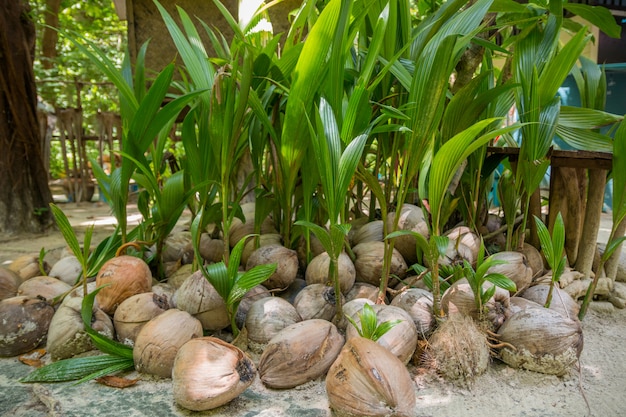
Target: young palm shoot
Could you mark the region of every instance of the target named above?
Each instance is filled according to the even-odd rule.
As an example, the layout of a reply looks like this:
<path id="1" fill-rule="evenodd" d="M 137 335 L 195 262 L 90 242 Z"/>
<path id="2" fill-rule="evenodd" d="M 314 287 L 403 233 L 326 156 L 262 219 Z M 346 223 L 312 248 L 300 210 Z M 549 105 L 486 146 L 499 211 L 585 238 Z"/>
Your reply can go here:
<path id="1" fill-rule="evenodd" d="M 236 324 L 235 318 L 238 307 L 245 294 L 254 287 L 262 283 L 276 271 L 276 264 L 259 265 L 245 272 L 240 272 L 239 267 L 242 253 L 246 242 L 253 235 L 248 235 L 239 241 L 230 254 L 228 265 L 226 265 L 224 261 L 206 266 L 200 266 L 200 269 L 205 277 L 211 284 L 222 298 L 226 305 L 228 315 L 231 322 L 231 330 L 236 338 L 239 333 L 239 329 Z M 196 217 L 192 223 L 191 230 L 195 256 L 199 259 L 201 259 L 199 248 L 199 235 L 201 232 L 200 226 L 202 217 L 202 208 L 200 212 Z"/>
<path id="2" fill-rule="evenodd" d="M 485 313 L 484 305 L 494 296 L 497 286 L 511 292 L 516 291 L 516 285 L 511 279 L 500 273 L 487 273 L 492 266 L 508 263 L 505 261 L 495 259 L 491 256 L 485 259 L 485 250 L 483 242 L 481 241 L 476 264 L 476 269 L 465 259 L 462 269 L 463 275 L 467 280 L 474 294 L 475 304 L 481 319 Z M 483 285 L 487 282 L 492 282 L 494 285 L 485 290 Z"/>
<path id="3" fill-rule="evenodd" d="M 327 230 L 314 223 L 306 221 L 299 221 L 295 224 L 308 228 L 317 236 L 330 258 L 329 269 L 329 278 L 332 283 L 335 292 L 336 312 L 336 320 L 339 321 L 343 315 L 342 310 L 338 259 L 344 247 L 345 241 L 350 225 L 342 222 L 346 207 L 346 200 L 345 196 L 348 191 L 363 151 L 367 137 L 365 134 L 358 136 L 350 142 L 342 153 L 342 140 L 332 109 L 323 97 L 320 104 L 316 130 L 311 126 L 311 137 L 312 145 L 321 180 L 323 193 L 329 218 L 329 229 Z"/>
<path id="4" fill-rule="evenodd" d="M 556 218 L 551 237 L 549 231 L 543 222 L 535 216 L 535 222 L 537 226 L 537 230 L 541 244 L 541 248 L 546 260 L 552 271 L 552 277 L 545 305 L 548 309 L 551 303 L 553 290 L 555 283 L 559 282 L 561 276 L 564 270 L 567 258 L 564 252 L 565 233 L 563 220 L 560 211 Z"/>
<path id="5" fill-rule="evenodd" d="M 368 304 L 364 304 L 362 311 L 359 313 L 360 323 L 360 327 L 355 320 L 347 315 L 345 317 L 355 328 L 361 337 L 375 341 L 379 339 L 386 333 L 402 321 L 403 320 L 391 320 L 378 324 L 377 320 L 377 315 L 373 308 Z"/>

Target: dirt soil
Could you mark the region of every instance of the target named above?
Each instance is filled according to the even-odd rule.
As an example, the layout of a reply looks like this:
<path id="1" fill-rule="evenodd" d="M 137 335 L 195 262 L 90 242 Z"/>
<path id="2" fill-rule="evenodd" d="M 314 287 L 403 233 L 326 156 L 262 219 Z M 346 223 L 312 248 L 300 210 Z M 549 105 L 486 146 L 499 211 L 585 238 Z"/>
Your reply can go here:
<path id="1" fill-rule="evenodd" d="M 607 302 L 594 302 L 583 323 L 584 347 L 579 363 L 565 376 L 559 377 L 529 371 L 513 369 L 495 359 L 487 373 L 481 376 L 468 388 L 457 387 L 428 372 L 414 368 L 409 368 L 414 379 L 417 404 L 415 416 L 451 417 L 458 416 L 522 416 L 526 417 L 577 416 L 617 417 L 626 415 L 626 310 L 617 310 Z M 91 382 L 78 386 L 67 384 L 44 384 L 26 385 L 18 383 L 17 379 L 29 372 L 30 368 L 18 362 L 16 358 L 0 359 L 0 416 L 82 416 L 87 415 L 110 416 L 184 416 L 191 415 L 238 416 L 330 416 L 323 380 L 314 381 L 292 390 L 268 390 L 257 379 L 251 388 L 227 405 L 207 413 L 193 413 L 174 405 L 170 380 L 158 380 L 134 373 L 129 376 L 140 378 L 139 382 L 131 388 L 121 389 L 110 388 Z M 21 254 L 37 254 L 42 247 L 50 251 L 46 258 L 52 261 L 59 256 L 65 244 L 60 232 L 51 232 L 44 236 L 0 237 L 0 264 L 7 263 Z M 62 206 L 82 241 L 85 226 L 96 223 L 95 242 L 106 236 L 113 230 L 114 221 L 104 203 L 71 203 Z M 139 221 L 138 215 L 129 207 L 130 221 Z"/>

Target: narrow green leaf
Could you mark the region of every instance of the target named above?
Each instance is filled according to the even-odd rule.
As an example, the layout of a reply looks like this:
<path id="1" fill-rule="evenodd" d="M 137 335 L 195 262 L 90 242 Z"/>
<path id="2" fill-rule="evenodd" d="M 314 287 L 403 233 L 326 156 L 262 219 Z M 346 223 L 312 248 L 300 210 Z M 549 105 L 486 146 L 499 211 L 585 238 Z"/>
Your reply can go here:
<path id="1" fill-rule="evenodd" d="M 612 153 L 614 143 L 610 136 L 592 131 L 561 126 L 557 126 L 555 133 L 559 137 L 567 144 L 577 150 L 581 150 Z"/>
<path id="2" fill-rule="evenodd" d="M 275 271 L 277 266 L 274 262 L 273 264 L 257 265 L 244 273 L 238 277 L 226 301 L 227 304 L 230 305 L 239 302 L 245 295 L 249 291 L 254 287 L 265 282 Z"/>
<path id="3" fill-rule="evenodd" d="M 72 381 L 82 379 L 84 380 L 96 378 L 100 376 L 107 375 L 117 371 L 132 369 L 134 365 L 132 358 L 124 358 L 112 355 L 99 355 L 95 356 L 65 359 L 51 363 L 32 372 L 18 381 L 25 383 L 46 382 L 61 382 Z"/>
<path id="4" fill-rule="evenodd" d="M 541 250 L 546 258 L 548 264 L 552 265 L 555 259 L 554 247 L 548 230 L 544 223 L 538 217 L 534 216 L 538 235 L 540 240 L 541 246 Z"/>
<path id="5" fill-rule="evenodd" d="M 560 126 L 582 129 L 599 129 L 622 121 L 625 117 L 590 108 L 586 108 L 569 106 L 560 106 L 559 123 Z"/>
<path id="6" fill-rule="evenodd" d="M 508 277 L 502 274 L 498 273 L 490 273 L 492 274 L 487 274 L 484 278 L 485 281 L 488 281 L 499 287 L 511 292 L 517 291 L 516 284 Z"/>
<path id="7" fill-rule="evenodd" d="M 53 203 L 50 203 L 50 207 L 53 215 L 58 226 L 66 242 L 72 251 L 72 252 L 82 264 L 85 260 L 83 254 L 81 250 L 80 245 L 72 227 L 64 213 L 58 206 Z"/>
<path id="8" fill-rule="evenodd" d="M 602 256 L 602 258 L 604 261 L 608 260 L 611 256 L 620 246 L 625 240 L 626 242 L 626 236 L 625 236 L 618 238 L 614 239 L 608 243 Z"/>
<path id="9" fill-rule="evenodd" d="M 216 290 L 221 297 L 225 300 L 227 300 L 234 284 L 234 283 L 229 276 L 227 268 L 223 261 L 218 263 L 210 264 L 205 267 L 207 274 L 207 279 Z"/>
<path id="10" fill-rule="evenodd" d="M 385 321 L 377 326 L 373 334 L 372 335 L 371 340 L 376 341 L 379 339 L 390 330 L 397 325 L 403 322 L 403 320 L 397 319 L 395 320 Z"/>
<path id="11" fill-rule="evenodd" d="M 320 241 L 325 250 L 329 253 L 331 253 L 333 248 L 332 244 L 332 240 L 329 231 L 314 223 L 307 221 L 300 220 L 293 224 L 304 227 L 310 229 Z"/>
<path id="12" fill-rule="evenodd" d="M 554 256 L 560 259 L 563 253 L 564 248 L 565 236 L 565 232 L 563 219 L 561 213 L 559 212 L 556 217 L 552 232 L 552 245 L 554 252 Z"/>

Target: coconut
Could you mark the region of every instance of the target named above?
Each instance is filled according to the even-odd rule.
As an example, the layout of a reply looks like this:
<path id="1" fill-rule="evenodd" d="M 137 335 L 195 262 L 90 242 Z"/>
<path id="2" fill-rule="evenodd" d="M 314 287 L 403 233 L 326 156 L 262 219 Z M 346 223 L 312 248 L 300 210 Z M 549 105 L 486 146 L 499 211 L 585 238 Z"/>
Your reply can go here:
<path id="1" fill-rule="evenodd" d="M 96 296 L 96 299 L 101 309 L 110 315 L 114 314 L 115 310 L 121 302 L 133 295 L 150 291 L 152 286 L 152 274 L 146 262 L 139 258 L 127 255 L 121 255 L 113 258 L 107 261 L 101 268 L 96 277 L 96 283 L 97 287 L 109 284 L 100 290 Z"/>
<path id="2" fill-rule="evenodd" d="M 499 273 L 509 278 L 516 284 L 517 292 L 518 293 L 524 290 L 531 284 L 533 277 L 533 270 L 529 264 L 524 254 L 516 251 L 504 251 L 493 254 L 491 258 L 507 263 L 492 266 L 487 270 L 486 274 L 495 273 Z"/>
<path id="3" fill-rule="evenodd" d="M 312 259 L 305 272 L 305 279 L 308 284 L 324 284 L 330 286 L 334 285 L 329 278 L 329 272 L 330 258 L 327 252 L 324 252 Z M 338 275 L 341 291 L 344 295 L 351 289 L 355 282 L 356 272 L 354 264 L 350 258 L 346 253 L 341 253 L 338 258 Z"/>
<path id="4" fill-rule="evenodd" d="M 523 254 L 526 258 L 527 264 L 532 270 L 532 277 L 535 278 L 543 275 L 545 270 L 544 265 L 544 259 L 540 251 L 536 248 L 528 243 L 524 243 L 522 247 L 517 249 L 517 251 Z"/>
<path id="5" fill-rule="evenodd" d="M 281 245 L 273 245 L 263 246 L 254 251 L 250 256 L 246 265 L 246 270 L 249 270 L 258 265 L 262 265 L 275 263 L 277 265 L 276 270 L 263 284 L 267 289 L 285 289 L 295 280 L 299 266 L 296 252 Z"/>
<path id="6" fill-rule="evenodd" d="M 357 314 L 362 311 L 364 305 L 367 304 L 371 306 L 375 306 L 375 301 L 370 299 L 364 298 L 357 298 L 346 302 L 343 306 L 343 310 L 344 316 L 337 325 L 337 326 L 344 334 L 347 328 L 350 323 L 346 317 L 349 317 L 353 319 L 357 319 Z"/>
<path id="7" fill-rule="evenodd" d="M 433 312 L 433 300 L 432 293 L 423 289 L 415 288 L 410 288 L 395 296 L 390 305 L 401 308 L 407 312 L 412 318 L 417 330 L 417 334 L 420 339 L 427 339 L 430 334 L 435 328 L 435 318 Z"/>
<path id="8" fill-rule="evenodd" d="M 261 353 L 270 339 L 283 329 L 302 320 L 294 306 L 287 301 L 279 297 L 266 297 L 256 301 L 251 305 L 245 320 L 245 326 L 247 330 L 248 338 L 248 346 L 253 352 Z"/>
<path id="9" fill-rule="evenodd" d="M 81 313 L 82 309 L 83 297 L 77 295 L 71 294 L 65 298 L 52 318 L 49 327 L 46 348 L 53 361 L 69 358 L 88 351 L 94 350 L 95 346 L 91 338 L 86 332 Z M 100 309 L 94 306 L 92 313 L 92 317 L 91 328 L 97 332 L 109 338 L 113 338 L 115 333 L 113 324 L 109 316 Z"/>
<path id="10" fill-rule="evenodd" d="M 222 330 L 230 325 L 230 321 L 226 305 L 223 299 L 217 291 L 205 277 L 201 271 L 196 271 L 184 281 L 182 285 L 176 291 L 174 297 L 174 303 L 178 309 L 182 310 L 187 312 L 196 318 L 201 322 L 203 329 L 211 331 Z"/>
<path id="11" fill-rule="evenodd" d="M 583 348 L 583 336 L 581 324 L 578 320 L 568 319 L 558 312 L 544 308 L 529 308 L 514 314 L 504 322 L 498 331 L 499 340 L 513 346 L 501 348 L 500 354 L 501 360 L 510 366 L 547 374 L 564 375 L 579 358 Z"/>
<path id="12" fill-rule="evenodd" d="M 246 222 L 242 222 L 238 217 L 233 218 L 229 231 L 229 242 L 231 249 L 243 238 L 248 235 L 255 233 L 254 227 L 255 221 L 255 203 L 247 203 L 240 205 Z M 261 223 L 260 235 L 261 234 L 277 233 L 273 222 L 271 218 L 267 217 Z"/>
<path id="13" fill-rule="evenodd" d="M 336 313 L 336 304 L 335 291 L 333 287 L 326 286 L 322 284 L 311 284 L 302 289 L 295 298 L 294 303 L 295 309 L 303 320 L 316 319 L 332 320 Z"/>
<path id="14" fill-rule="evenodd" d="M 210 263 L 215 263 L 219 262 L 223 259 L 224 253 L 224 241 L 219 238 L 213 238 L 207 233 L 202 233 L 199 245 L 199 249 L 200 255 L 204 260 Z"/>
<path id="15" fill-rule="evenodd" d="M 376 342 L 387 349 L 405 364 L 409 362 L 417 346 L 417 331 L 412 318 L 406 311 L 398 307 L 383 305 L 374 305 L 373 309 L 377 317 L 377 325 L 387 322 L 399 320 L 397 324 L 377 339 Z M 346 337 L 348 340 L 355 337 L 360 337 L 357 329 L 351 323 L 346 330 Z M 360 329 L 361 326 L 361 318 L 358 312 L 352 315 L 353 320 Z"/>
<path id="16" fill-rule="evenodd" d="M 54 314 L 54 309 L 45 301 L 38 298 L 22 296 L 16 296 L 0 301 L 0 352 L 0 357 L 7 357 L 16 356 L 27 352 L 37 347 L 46 337 L 51 320 Z"/>
<path id="17" fill-rule="evenodd" d="M 172 383 L 175 402 L 181 406 L 190 410 L 197 411 L 210 410 L 225 404 L 238 396 L 252 384 L 256 375 L 256 369 L 253 362 L 246 354 L 236 347 L 221 340 L 213 337 L 202 337 L 188 341 L 178 351 L 172 369 Z"/>
<path id="18" fill-rule="evenodd" d="M 384 239 L 384 224 L 382 220 L 374 220 L 358 227 L 353 233 L 351 238 L 351 242 L 352 246 L 357 246 L 358 244 L 370 242 L 382 242 Z"/>
<path id="19" fill-rule="evenodd" d="M 139 332 L 144 325 L 153 318 L 169 309 L 170 307 L 167 297 L 159 295 L 153 292 L 138 294 L 130 297 L 122 302 L 115 312 L 114 317 L 114 323 L 117 339 L 121 342 L 132 346 Z"/>
<path id="20" fill-rule="evenodd" d="M 411 204 L 403 204 L 400 213 L 397 230 L 406 230 L 418 233 L 428 239 L 429 237 L 429 231 L 428 226 L 421 208 Z M 416 237 L 409 235 L 406 235 L 395 238 L 394 248 L 400 252 L 409 266 L 418 262 Z M 393 228 L 396 212 L 389 212 L 387 219 L 387 230 L 390 232 L 394 230 Z"/>
<path id="21" fill-rule="evenodd" d="M 486 371 L 490 362 L 490 351 L 485 334 L 479 330 L 474 321 L 469 317 L 457 314 L 451 316 L 438 327 L 430 338 L 422 359 L 424 364 L 453 383 L 463 386 L 471 385 L 474 379 Z"/>
<path id="22" fill-rule="evenodd" d="M 161 256 L 164 263 L 175 262 L 182 264 L 189 264 L 193 262 L 194 254 L 192 243 L 191 233 L 188 231 L 181 231 L 169 235 L 165 240 Z"/>
<path id="23" fill-rule="evenodd" d="M 466 278 L 462 278 L 450 286 L 444 293 L 441 300 L 441 303 L 445 313 L 449 315 L 459 313 L 473 318 L 477 320 L 485 319 L 495 330 L 500 326 L 508 316 L 509 301 L 510 297 L 509 292 L 501 288 L 497 287 L 494 296 L 483 306 L 486 311 L 482 318 L 475 301 L 474 294 Z M 483 290 L 486 290 L 495 284 L 486 281 L 483 285 Z"/>
<path id="24" fill-rule="evenodd" d="M 71 255 L 62 258 L 53 265 L 48 275 L 57 278 L 62 281 L 69 285 L 73 285 L 77 283 L 82 273 L 82 266 L 80 262 L 76 256 Z"/>
<path id="25" fill-rule="evenodd" d="M 326 379 L 326 391 L 328 396 L 329 404 L 335 415 L 340 417 L 355 416 L 379 416 L 414 417 L 416 410 L 416 397 L 412 380 L 407 368 L 396 356 L 380 345 L 368 339 L 359 337 L 348 340 L 341 352 L 329 370 Z"/>
<path id="26" fill-rule="evenodd" d="M 267 387 L 280 389 L 292 388 L 325 375 L 331 365 L 337 357 L 344 343 L 344 338 L 338 331 L 335 325 L 325 320 L 313 319 L 299 322 L 285 328 L 270 340 L 259 361 L 258 368 L 261 380 Z"/>
<path id="27" fill-rule="evenodd" d="M 565 317 L 575 320 L 577 320 L 580 307 L 576 301 L 566 292 L 558 287 L 558 284 L 554 284 L 551 301 L 549 308 L 560 313 Z M 528 288 L 521 293 L 520 297 L 533 301 L 543 306 L 545 305 L 550 288 L 550 285 L 546 284 L 539 284 Z"/>
<path id="28" fill-rule="evenodd" d="M 22 281 L 25 281 L 33 277 L 37 276 L 42 275 L 42 273 L 39 262 L 39 257 L 36 255 L 22 255 L 19 256 L 9 264 L 8 269 L 18 274 Z M 44 261 L 42 267 L 43 265 L 43 271 L 46 275 L 50 270 L 48 263 Z"/>
<path id="29" fill-rule="evenodd" d="M 183 283 L 186 279 L 194 273 L 193 266 L 194 265 L 188 264 L 183 265 L 177 270 L 167 278 L 167 283 L 175 290 L 179 288 Z"/>
<path id="30" fill-rule="evenodd" d="M 50 302 L 55 298 L 71 291 L 72 287 L 66 283 L 56 278 L 48 276 L 36 276 L 25 281 L 18 287 L 18 295 L 33 297 L 40 297 L 45 299 Z"/>
<path id="31" fill-rule="evenodd" d="M 298 258 L 300 267 L 304 270 L 307 266 L 311 259 L 326 251 L 315 234 L 310 233 L 309 238 L 309 245 L 307 245 L 306 239 L 304 235 L 301 236 L 298 242 L 297 253 Z"/>
<path id="32" fill-rule="evenodd" d="M 17 295 L 17 291 L 19 286 L 22 282 L 21 278 L 17 274 L 17 273 L 6 268 L 0 266 L 0 301 L 9 298 L 13 297 Z"/>
<path id="33" fill-rule="evenodd" d="M 143 326 L 136 338 L 133 350 L 133 357 L 136 371 L 166 378 L 171 377 L 174 360 L 179 349 L 188 341 L 203 335 L 201 322 L 188 313 L 174 308 L 159 314 Z"/>
<path id="34" fill-rule="evenodd" d="M 378 299 L 379 287 L 363 282 L 356 282 L 351 289 L 346 295 L 346 300 L 348 301 L 360 298 L 366 298 L 374 302 Z"/>
<path id="35" fill-rule="evenodd" d="M 380 284 L 382 274 L 385 246 L 385 242 L 367 242 L 356 245 L 353 249 L 356 259 L 354 263 L 356 271 L 356 282 L 365 282 L 377 286 Z M 394 276 L 400 278 L 404 277 L 408 268 L 404 259 L 400 253 L 394 248 L 391 259 L 390 277 L 389 284 L 392 287 L 397 281 Z"/>
<path id="36" fill-rule="evenodd" d="M 246 294 L 241 300 L 238 306 L 235 318 L 236 325 L 241 328 L 245 325 L 245 321 L 250 308 L 254 302 L 261 299 L 266 298 L 271 296 L 270 292 L 264 286 L 259 284 L 251 289 Z"/>
<path id="37" fill-rule="evenodd" d="M 245 266 L 248 260 L 253 252 L 260 247 L 272 245 L 282 245 L 282 238 L 280 234 L 276 233 L 271 233 L 269 234 L 263 234 L 256 237 L 252 237 L 248 238 L 244 246 L 241 257 L 241 264 Z"/>

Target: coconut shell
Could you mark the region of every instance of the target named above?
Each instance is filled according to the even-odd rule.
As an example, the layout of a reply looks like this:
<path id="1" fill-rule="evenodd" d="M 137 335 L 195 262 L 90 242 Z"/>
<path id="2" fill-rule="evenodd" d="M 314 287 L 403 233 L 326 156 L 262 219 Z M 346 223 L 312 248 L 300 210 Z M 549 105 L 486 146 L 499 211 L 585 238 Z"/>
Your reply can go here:
<path id="1" fill-rule="evenodd" d="M 21 255 L 11 262 L 8 267 L 11 271 L 16 272 L 23 282 L 33 277 L 38 276 L 42 274 L 39 263 L 39 257 L 35 255 Z M 50 266 L 44 261 L 43 265 L 44 271 L 47 274 L 50 270 Z"/>
<path id="2" fill-rule="evenodd" d="M 16 296 L 0 301 L 0 357 L 7 357 L 16 356 L 27 352 L 35 348 L 45 340 L 51 320 L 54 314 L 54 308 L 42 299 L 22 296 Z"/>
<path id="3" fill-rule="evenodd" d="M 187 312 L 196 318 L 201 322 L 203 329 L 212 331 L 224 329 L 230 325 L 230 321 L 226 305 L 223 299 L 216 290 L 206 278 L 201 271 L 196 271 L 183 282 L 174 295 L 174 303 L 178 309 L 182 310 Z"/>
<path id="4" fill-rule="evenodd" d="M 356 282 L 351 289 L 346 295 L 346 300 L 348 301 L 360 298 L 366 298 L 370 300 L 375 302 L 378 297 L 379 287 L 367 283 L 361 282 Z"/>
<path id="5" fill-rule="evenodd" d="M 186 342 L 194 338 L 201 337 L 203 334 L 201 322 L 186 312 L 176 309 L 170 309 L 150 320 L 138 333 L 133 351 L 133 357 L 136 371 L 170 379 L 175 358 L 178 351 Z"/>
<path id="6" fill-rule="evenodd" d="M 333 287 L 326 286 L 322 284 L 311 284 L 302 289 L 295 298 L 294 303 L 295 309 L 303 320 L 316 319 L 332 320 L 336 313 L 336 304 L 335 291 Z"/>
<path id="7" fill-rule="evenodd" d="M 211 238 L 208 233 L 203 233 L 200 240 L 199 247 L 200 256 L 206 261 L 210 263 L 215 263 L 219 262 L 223 259 L 224 253 L 224 241 L 219 238 Z"/>
<path id="8" fill-rule="evenodd" d="M 294 324 L 302 320 L 294 306 L 287 301 L 279 297 L 265 297 L 254 302 L 251 306 L 246 317 L 245 324 L 248 335 L 248 344 L 249 348 L 256 352 L 260 353 L 268 342 L 279 332 L 290 325 Z"/>
<path id="9" fill-rule="evenodd" d="M 95 346 L 90 336 L 86 333 L 81 314 L 83 297 L 75 295 L 71 295 L 65 298 L 52 318 L 49 327 L 46 348 L 53 361 L 69 358 L 88 351 L 94 350 Z M 109 338 L 114 338 L 114 326 L 109 316 L 100 309 L 94 306 L 91 327 L 97 332 Z"/>
<path id="10" fill-rule="evenodd" d="M 409 362 L 415 351 L 417 344 L 417 331 L 412 318 L 406 311 L 398 307 L 385 305 L 374 305 L 373 308 L 377 316 L 377 324 L 379 325 L 385 322 L 399 320 L 401 321 L 381 336 L 376 342 L 387 349 L 405 364 Z M 346 330 L 346 337 L 348 340 L 356 337 L 360 337 L 356 328 L 351 323 Z M 360 311 L 351 315 L 353 319 L 360 329 L 361 324 L 361 320 L 359 315 Z"/>
<path id="11" fill-rule="evenodd" d="M 114 323 L 117 339 L 121 342 L 132 346 L 139 332 L 144 325 L 153 318 L 169 309 L 170 307 L 167 297 L 158 295 L 154 291 L 135 295 L 123 301 L 116 310 L 114 317 Z"/>
<path id="12" fill-rule="evenodd" d="M 359 244 L 369 242 L 382 242 L 384 239 L 384 224 L 382 220 L 374 220 L 358 227 L 352 234 L 351 238 L 351 242 L 352 246 L 356 246 Z"/>
<path id="13" fill-rule="evenodd" d="M 356 259 L 354 263 L 356 271 L 356 282 L 363 282 L 377 286 L 380 284 L 382 274 L 385 246 L 385 242 L 366 242 L 358 245 L 353 248 Z M 408 267 L 402 255 L 394 248 L 391 261 L 389 286 L 393 286 L 398 281 L 392 276 L 396 276 L 402 279 L 406 274 Z"/>
<path id="14" fill-rule="evenodd" d="M 242 351 L 234 346 L 214 337 L 202 337 L 188 341 L 178 351 L 172 369 L 172 377 L 173 393 L 175 402 L 184 408 L 195 411 L 203 411 L 216 408 L 229 402 L 238 396 L 252 384 L 256 375 L 256 369 L 251 359 Z"/>
<path id="15" fill-rule="evenodd" d="M 18 295 L 33 297 L 40 297 L 46 299 L 47 301 L 51 301 L 55 298 L 71 291 L 72 287 L 66 283 L 56 278 L 48 276 L 36 276 L 25 281 L 18 287 Z"/>
<path id="16" fill-rule="evenodd" d="M 487 270 L 487 274 L 494 273 L 499 273 L 511 279 L 516 285 L 517 290 L 515 291 L 518 293 L 526 289 L 531 284 L 533 277 L 533 270 L 529 264 L 524 254 L 516 251 L 504 251 L 493 254 L 492 258 L 506 263 L 492 266 Z"/>
<path id="17" fill-rule="evenodd" d="M 470 385 L 475 378 L 486 371 L 490 362 L 490 352 L 485 334 L 479 330 L 474 321 L 470 317 L 459 315 L 453 315 L 440 325 L 430 338 L 423 359 L 424 364 L 443 376 L 448 380 L 462 386 Z"/>
<path id="18" fill-rule="evenodd" d="M 427 221 L 426 223 L 422 209 L 414 205 L 408 204 L 403 204 L 400 213 L 397 230 L 407 230 L 419 233 L 427 239 L 429 238 L 429 231 Z M 400 252 L 409 266 L 418 262 L 417 252 L 416 247 L 417 245 L 415 236 L 406 235 L 395 238 L 394 248 Z M 388 231 L 394 231 L 393 227 L 396 213 L 392 212 L 388 214 L 387 221 Z"/>
<path id="19" fill-rule="evenodd" d="M 152 283 L 152 274 L 146 262 L 139 258 L 127 255 L 122 255 L 111 259 L 102 266 L 96 277 L 96 282 L 97 288 L 110 283 L 96 294 L 96 299 L 101 309 L 109 315 L 113 315 L 116 309 L 122 301 L 136 294 L 151 291 Z"/>
<path id="20" fill-rule="evenodd" d="M 401 308 L 409 314 L 413 320 L 417 330 L 417 334 L 420 339 L 427 339 L 430 334 L 435 328 L 435 318 L 433 312 L 433 299 L 432 295 L 429 291 L 417 288 L 410 288 L 394 297 L 390 305 Z"/>
<path id="21" fill-rule="evenodd" d="M 280 234 L 276 233 L 272 233 L 268 234 L 263 234 L 258 236 L 258 240 L 256 237 L 252 237 L 248 238 L 245 244 L 241 257 L 241 264 L 245 266 L 248 260 L 253 252 L 260 247 L 264 246 L 273 245 L 282 245 L 282 238 Z"/>
<path id="22" fill-rule="evenodd" d="M 71 255 L 62 258 L 53 265 L 48 275 L 51 277 L 57 278 L 67 284 L 72 285 L 76 284 L 82 273 L 82 266 L 76 256 Z"/>
<path id="23" fill-rule="evenodd" d="M 267 289 L 286 289 L 296 278 L 298 271 L 299 265 L 296 251 L 287 248 L 281 245 L 270 245 L 260 247 L 251 254 L 246 265 L 246 270 L 249 270 L 258 265 L 263 265 L 275 263 L 277 265 L 276 270 L 267 280 L 262 283 Z"/>
<path id="24" fill-rule="evenodd" d="M 528 266 L 532 269 L 532 277 L 535 278 L 543 275 L 545 271 L 544 264 L 544 259 L 540 251 L 536 248 L 528 243 L 524 243 L 523 247 L 516 250 L 523 254 L 526 258 Z"/>
<path id="25" fill-rule="evenodd" d="M 264 286 L 259 284 L 251 289 L 246 294 L 239 303 L 235 317 L 235 321 L 237 326 L 241 329 L 245 325 L 245 321 L 250 308 L 254 302 L 261 299 L 270 297 L 271 293 Z"/>
<path id="26" fill-rule="evenodd" d="M 229 242 L 231 249 L 243 238 L 248 235 L 255 233 L 254 227 L 255 221 L 255 203 L 247 203 L 240 205 L 246 222 L 242 222 L 239 218 L 235 217 L 232 222 L 229 231 Z M 260 234 L 277 233 L 273 221 L 270 217 L 266 217 L 261 224 Z"/>
<path id="27" fill-rule="evenodd" d="M 482 318 L 475 303 L 474 294 L 466 278 L 462 278 L 450 286 L 444 293 L 441 300 L 442 307 L 447 315 L 459 314 L 471 317 L 477 320 L 484 319 L 492 325 L 493 329 L 499 328 L 508 316 L 509 301 L 510 297 L 509 292 L 501 288 L 497 287 L 494 296 L 482 307 L 486 308 L 486 313 Z M 495 284 L 489 282 L 484 282 L 483 287 L 484 291 Z"/>
<path id="28" fill-rule="evenodd" d="M 557 312 L 546 308 L 529 308 L 512 315 L 498 330 L 498 339 L 511 345 L 516 349 L 507 347 L 501 348 L 500 355 L 501 359 L 510 366 L 547 374 L 564 375 L 579 358 L 583 348 L 583 336 L 581 324 L 578 320 L 571 320 Z"/>
<path id="29" fill-rule="evenodd" d="M 271 339 L 261 357 L 258 366 L 262 383 L 271 388 L 292 388 L 325 375 L 331 365 L 337 357 L 344 343 L 344 338 L 333 324 L 325 320 L 315 319 L 303 321 L 288 326 Z"/>
<path id="30" fill-rule="evenodd" d="M 553 289 L 551 302 L 549 308 L 560 313 L 565 317 L 575 320 L 577 320 L 580 307 L 576 301 L 566 292 L 558 287 L 558 284 L 555 284 Z M 520 297 L 533 301 L 540 305 L 545 306 L 550 287 L 548 284 L 539 284 L 528 288 L 521 293 Z"/>
<path id="31" fill-rule="evenodd" d="M 416 398 L 414 386 L 410 375 L 406 367 L 398 358 L 383 347 L 370 340 L 359 337 L 348 340 L 338 357 L 329 370 L 326 379 L 326 390 L 330 406 L 336 415 L 341 417 L 354 416 L 379 416 L 414 417 L 416 410 Z"/>
<path id="32" fill-rule="evenodd" d="M 6 268 L 0 266 L 0 301 L 9 298 L 13 297 L 17 295 L 17 291 L 19 286 L 22 282 L 21 278 L 17 274 L 17 273 Z"/>
<path id="33" fill-rule="evenodd" d="M 312 259 L 305 272 L 305 279 L 308 284 L 324 284 L 330 286 L 334 285 L 329 278 L 329 272 L 330 258 L 327 252 L 324 252 Z M 354 264 L 348 255 L 344 253 L 341 253 L 338 258 L 339 281 L 342 294 L 346 294 L 351 289 L 355 282 L 356 274 L 356 270 Z"/>

